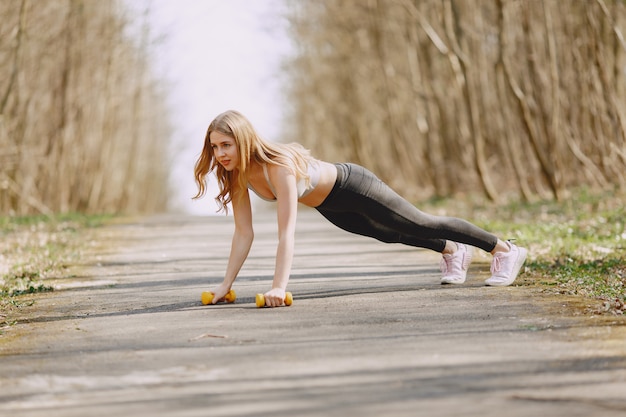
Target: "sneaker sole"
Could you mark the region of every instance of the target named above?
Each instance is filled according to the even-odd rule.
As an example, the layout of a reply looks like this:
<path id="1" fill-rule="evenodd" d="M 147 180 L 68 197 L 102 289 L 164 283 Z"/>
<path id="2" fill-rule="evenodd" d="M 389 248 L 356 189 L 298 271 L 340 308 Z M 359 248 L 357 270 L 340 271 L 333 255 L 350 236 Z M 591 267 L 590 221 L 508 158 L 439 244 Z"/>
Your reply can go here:
<path id="1" fill-rule="evenodd" d="M 486 285 L 491 286 L 507 286 L 513 283 L 517 277 L 518 274 L 527 257 L 527 250 L 524 248 L 519 248 L 518 246 L 519 253 L 514 266 L 513 272 L 507 281 L 495 281 L 491 282 L 491 278 L 485 281 Z"/>
<path id="2" fill-rule="evenodd" d="M 441 283 L 442 285 L 453 284 L 463 284 L 466 280 L 465 276 L 464 278 L 460 279 L 456 279 L 444 278 L 441 279 Z"/>

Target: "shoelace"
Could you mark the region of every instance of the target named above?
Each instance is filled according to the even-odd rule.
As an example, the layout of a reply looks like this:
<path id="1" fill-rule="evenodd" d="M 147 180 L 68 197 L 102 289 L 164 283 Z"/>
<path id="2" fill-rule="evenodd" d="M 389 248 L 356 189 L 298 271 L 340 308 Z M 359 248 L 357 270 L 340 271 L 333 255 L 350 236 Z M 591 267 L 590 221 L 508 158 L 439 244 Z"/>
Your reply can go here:
<path id="1" fill-rule="evenodd" d="M 509 252 L 505 253 L 497 253 L 494 255 L 490 270 L 492 274 L 500 271 L 502 266 L 501 264 L 502 260 L 502 259 L 506 257 L 506 254 L 511 253 Z M 512 242 L 516 239 L 508 239 L 507 241 L 512 248 Z"/>
<path id="2" fill-rule="evenodd" d="M 501 260 L 502 256 L 498 254 L 494 255 L 491 265 L 490 270 L 492 274 L 500 271 L 501 269 Z"/>

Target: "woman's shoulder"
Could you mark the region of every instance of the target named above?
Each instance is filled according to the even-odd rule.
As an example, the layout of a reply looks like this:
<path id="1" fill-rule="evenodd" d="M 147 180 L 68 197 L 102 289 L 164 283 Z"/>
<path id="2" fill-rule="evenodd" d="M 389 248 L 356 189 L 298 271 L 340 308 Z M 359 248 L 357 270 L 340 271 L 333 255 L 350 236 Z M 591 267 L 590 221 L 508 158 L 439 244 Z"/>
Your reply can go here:
<path id="1" fill-rule="evenodd" d="M 290 160 L 286 160 L 284 161 L 273 161 L 270 163 L 264 163 L 263 168 L 264 172 L 268 173 L 273 176 L 273 175 L 277 175 L 294 174 L 294 162 Z"/>

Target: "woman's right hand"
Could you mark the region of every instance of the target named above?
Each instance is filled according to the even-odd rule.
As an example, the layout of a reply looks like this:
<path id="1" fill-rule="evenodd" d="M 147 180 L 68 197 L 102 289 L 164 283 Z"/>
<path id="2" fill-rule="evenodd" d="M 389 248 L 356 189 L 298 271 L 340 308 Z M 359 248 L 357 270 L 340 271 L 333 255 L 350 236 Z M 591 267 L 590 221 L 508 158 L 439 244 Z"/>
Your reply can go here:
<path id="1" fill-rule="evenodd" d="M 231 287 L 225 284 L 221 284 L 221 285 L 215 288 L 211 291 L 214 295 L 214 297 L 212 301 L 212 304 L 216 304 L 221 301 L 224 301 L 225 296 L 229 293 Z"/>

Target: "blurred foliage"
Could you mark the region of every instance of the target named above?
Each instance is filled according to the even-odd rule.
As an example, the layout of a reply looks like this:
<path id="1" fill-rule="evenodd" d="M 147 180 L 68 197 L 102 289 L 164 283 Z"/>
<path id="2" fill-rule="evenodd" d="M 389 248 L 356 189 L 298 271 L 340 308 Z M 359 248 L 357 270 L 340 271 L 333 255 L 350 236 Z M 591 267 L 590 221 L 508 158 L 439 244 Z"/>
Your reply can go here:
<path id="1" fill-rule="evenodd" d="M 582 186 L 607 191 L 626 184 L 626 2 L 611 0 L 387 0 L 383 1 L 321 0 L 300 2 L 292 0 L 289 19 L 297 53 L 289 63 L 291 137 L 301 141 L 323 160 L 356 162 L 365 166 L 407 197 L 415 200 L 480 193 L 492 201 L 566 199 L 568 190 Z"/>
<path id="2" fill-rule="evenodd" d="M 13 0 L 0 2 L 0 89 L 0 215 L 24 215 L 81 212 L 89 213 L 152 212 L 165 210 L 167 202 L 167 182 L 170 160 L 168 111 L 163 89 L 151 69 L 149 58 L 153 41 L 147 22 L 147 16 L 132 16 L 122 0 L 48 0 L 44 1 Z"/>

